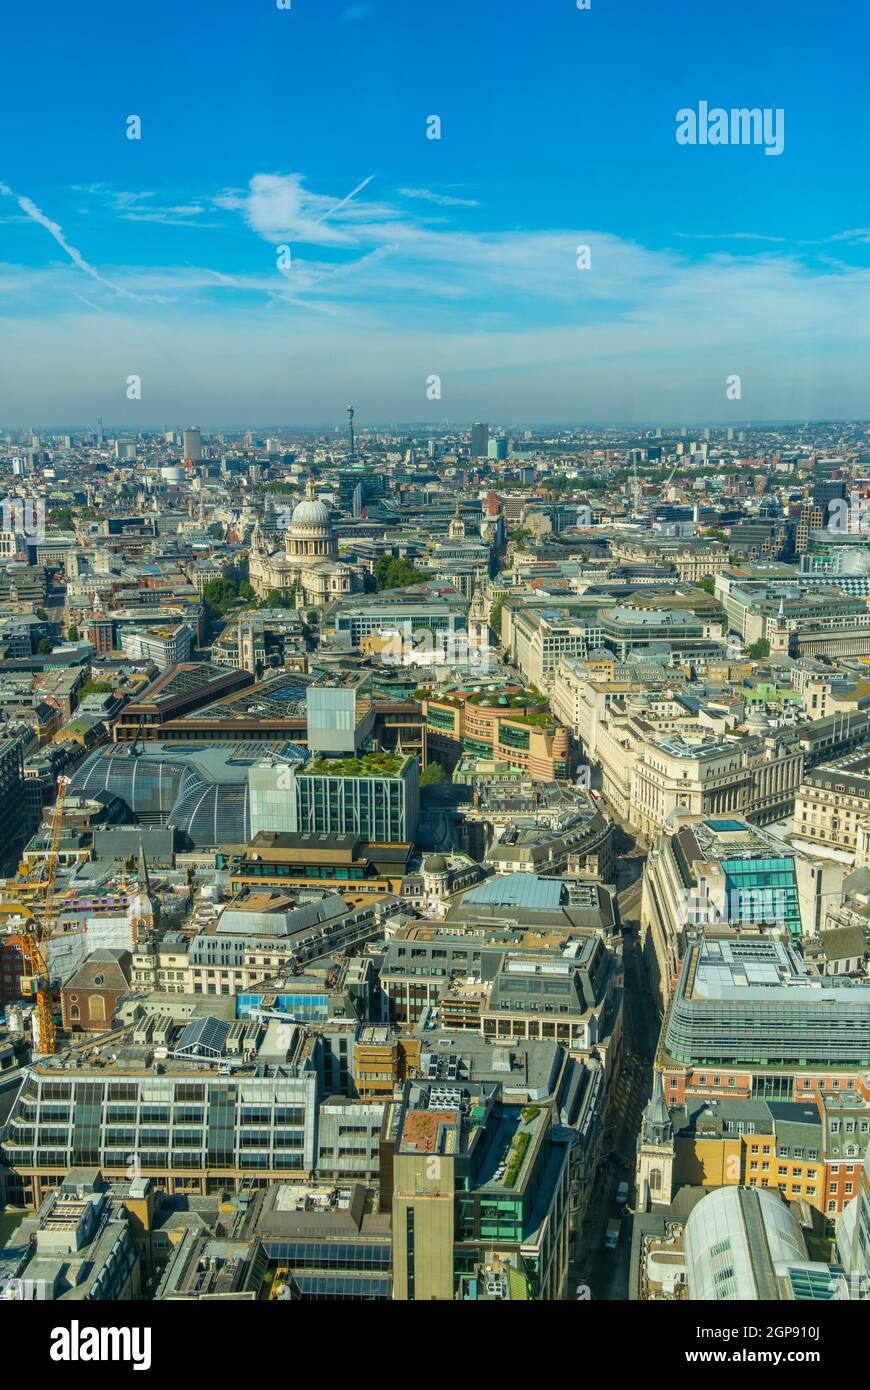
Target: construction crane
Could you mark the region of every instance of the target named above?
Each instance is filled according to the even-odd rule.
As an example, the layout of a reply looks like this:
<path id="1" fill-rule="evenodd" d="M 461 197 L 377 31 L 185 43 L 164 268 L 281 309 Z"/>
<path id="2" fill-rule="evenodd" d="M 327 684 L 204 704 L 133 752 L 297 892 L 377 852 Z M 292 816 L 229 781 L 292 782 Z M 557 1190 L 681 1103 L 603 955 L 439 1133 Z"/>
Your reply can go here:
<path id="1" fill-rule="evenodd" d="M 51 902 L 56 879 L 58 851 L 64 796 L 70 781 L 69 777 L 59 776 L 57 784 L 58 790 L 54 806 L 49 850 L 45 865 L 45 874 L 32 905 L 32 915 L 20 935 L 22 963 L 21 994 L 33 999 L 35 1004 L 35 1050 L 42 1055 L 55 1053 L 57 1044 L 49 976 L 43 948 L 48 936 L 51 916 Z"/>

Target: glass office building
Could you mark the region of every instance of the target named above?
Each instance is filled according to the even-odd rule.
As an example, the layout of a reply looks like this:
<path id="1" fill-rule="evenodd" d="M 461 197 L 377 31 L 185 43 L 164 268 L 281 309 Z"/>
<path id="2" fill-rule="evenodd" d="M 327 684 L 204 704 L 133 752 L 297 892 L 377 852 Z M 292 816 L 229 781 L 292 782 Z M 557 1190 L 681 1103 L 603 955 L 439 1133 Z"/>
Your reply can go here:
<path id="1" fill-rule="evenodd" d="M 782 857 L 770 857 L 722 859 L 730 921 L 785 926 L 792 937 L 800 937 L 802 929 L 799 898 L 794 856 Z"/>
<path id="2" fill-rule="evenodd" d="M 793 950 L 778 939 L 752 938 L 720 938 L 708 936 L 691 945 L 684 958 L 680 979 L 669 1015 L 664 1046 L 669 1057 L 686 1064 L 857 1068 L 870 1066 L 870 984 L 838 983 L 806 975 Z"/>

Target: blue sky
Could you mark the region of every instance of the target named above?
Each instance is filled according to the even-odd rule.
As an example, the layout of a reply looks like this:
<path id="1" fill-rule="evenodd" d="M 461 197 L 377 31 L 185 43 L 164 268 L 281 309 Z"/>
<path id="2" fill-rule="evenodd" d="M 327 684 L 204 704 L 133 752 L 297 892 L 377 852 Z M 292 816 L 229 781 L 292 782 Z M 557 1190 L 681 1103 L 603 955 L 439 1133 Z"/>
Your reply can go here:
<path id="1" fill-rule="evenodd" d="M 288 12 L 268 0 L 152 0 L 147 7 L 49 2 L 8 14 L 0 108 L 0 425 L 84 423 L 99 415 L 126 428 L 198 421 L 202 426 L 330 422 L 352 398 L 360 421 L 704 420 L 870 416 L 870 208 L 865 58 L 870 22 L 856 0 L 740 0 L 719 6 L 692 0 L 594 0 L 586 12 L 573 1 L 294 0 Z M 678 146 L 675 112 L 704 100 L 712 106 L 782 108 L 786 143 L 777 158 L 757 146 Z M 725 378 L 740 375 L 741 401 L 726 401 Z M 141 401 L 126 400 L 128 375 L 141 376 Z M 126 139 L 127 116 L 141 117 L 142 139 Z M 441 140 L 426 139 L 426 118 L 441 117 Z M 441 401 L 426 399 L 429 376 L 441 377 Z M 591 247 L 591 268 L 577 270 L 577 246 Z M 292 266 L 278 269 L 276 247 L 290 246 Z"/>

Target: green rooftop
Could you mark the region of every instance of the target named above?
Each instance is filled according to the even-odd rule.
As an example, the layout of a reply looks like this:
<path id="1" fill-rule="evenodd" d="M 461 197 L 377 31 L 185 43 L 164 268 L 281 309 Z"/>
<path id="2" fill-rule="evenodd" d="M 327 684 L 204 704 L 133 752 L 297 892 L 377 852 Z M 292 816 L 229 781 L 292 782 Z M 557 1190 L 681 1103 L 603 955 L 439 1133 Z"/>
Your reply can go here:
<path id="1" fill-rule="evenodd" d="M 366 753 L 353 757 L 317 758 L 306 765 L 302 775 L 310 775 L 340 777 L 381 777 L 398 778 L 410 758 L 387 752 L 380 753 Z"/>

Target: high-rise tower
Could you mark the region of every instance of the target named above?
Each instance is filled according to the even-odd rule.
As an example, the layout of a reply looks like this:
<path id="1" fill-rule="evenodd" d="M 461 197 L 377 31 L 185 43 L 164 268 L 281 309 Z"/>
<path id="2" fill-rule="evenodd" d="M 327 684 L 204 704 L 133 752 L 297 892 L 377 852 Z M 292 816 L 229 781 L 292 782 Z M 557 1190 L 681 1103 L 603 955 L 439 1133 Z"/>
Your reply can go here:
<path id="1" fill-rule="evenodd" d="M 352 405 L 348 405 L 347 410 L 348 425 L 349 445 L 349 456 L 352 462 L 355 458 L 355 445 L 353 419 L 354 419 L 354 409 Z"/>

